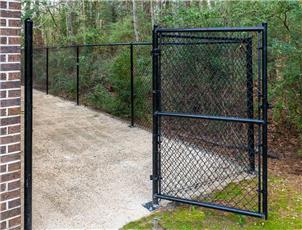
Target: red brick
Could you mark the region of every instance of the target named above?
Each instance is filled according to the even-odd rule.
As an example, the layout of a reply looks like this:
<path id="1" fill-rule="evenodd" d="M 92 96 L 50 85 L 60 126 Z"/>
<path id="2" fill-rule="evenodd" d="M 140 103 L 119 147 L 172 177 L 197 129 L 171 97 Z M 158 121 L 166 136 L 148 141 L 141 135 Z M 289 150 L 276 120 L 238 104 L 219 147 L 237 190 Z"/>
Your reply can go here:
<path id="1" fill-rule="evenodd" d="M 21 4 L 17 2 L 10 2 L 9 5 L 9 9 L 17 10 L 21 10 Z"/>
<path id="2" fill-rule="evenodd" d="M 8 183 L 8 191 L 15 190 L 16 189 L 20 189 L 20 181 L 16 181 Z"/>
<path id="3" fill-rule="evenodd" d="M 7 127 L 3 127 L 2 129 L 0 126 L 0 134 L 3 135 L 7 135 L 8 134 L 8 130 Z"/>
<path id="4" fill-rule="evenodd" d="M 20 100 L 21 102 L 20 98 L 16 98 L 12 99 L 5 99 L 1 100 L 0 105 L 2 107 L 18 106 L 20 105 Z"/>
<path id="5" fill-rule="evenodd" d="M 20 37 L 9 37 L 8 40 L 8 44 L 20 44 Z"/>
<path id="6" fill-rule="evenodd" d="M 1 210 L 0 208 L 1 211 L 5 211 L 7 208 L 7 203 L 2 203 L 0 206 Z M 0 213 L 0 215 L 1 215 L 1 214 Z"/>
<path id="7" fill-rule="evenodd" d="M 9 19 L 8 22 L 8 26 L 11 27 L 20 27 L 21 23 L 21 21 L 19 20 L 13 19 Z"/>
<path id="8" fill-rule="evenodd" d="M 20 206 L 20 198 L 13 200 L 8 202 L 8 209 L 14 208 Z"/>
<path id="9" fill-rule="evenodd" d="M 19 11 L 13 11 L 5 10 L 1 10 L 0 13 L 2 17 L 15 18 L 20 18 L 21 16 L 21 12 Z"/>
<path id="10" fill-rule="evenodd" d="M 17 163 L 8 164 L 8 170 L 9 172 L 19 170 L 21 167 L 21 163 L 19 162 L 15 162 Z"/>
<path id="11" fill-rule="evenodd" d="M 0 31 L 0 33 L 3 37 L 3 35 L 14 36 L 19 36 L 20 34 L 20 29 L 5 28 L 1 28 Z"/>
<path id="12" fill-rule="evenodd" d="M 3 46 L 5 47 L 0 47 L 0 53 L 20 53 L 20 47 L 16 46 Z"/>
<path id="13" fill-rule="evenodd" d="M 16 153 L 12 154 L 6 155 L 1 156 L 1 162 L 3 163 L 7 163 L 11 161 L 21 160 L 20 159 L 20 153 Z"/>
<path id="14" fill-rule="evenodd" d="M 20 141 L 20 134 L 16 134 L 18 135 L 4 136 L 2 136 L 0 140 L 0 143 L 3 144 L 7 144 L 16 142 Z"/>
<path id="15" fill-rule="evenodd" d="M 3 174 L 0 176 L 1 179 L 1 182 L 6 182 L 12 180 L 19 179 L 21 174 L 20 175 L 20 171 L 11 173 Z"/>
<path id="16" fill-rule="evenodd" d="M 1 213 L 2 220 L 3 219 L 7 219 L 15 216 L 20 215 L 21 211 L 20 207 L 18 208 L 12 209 Z"/>
<path id="17" fill-rule="evenodd" d="M 2 192 L 6 190 L 6 183 L 2 183 L 1 185 L 0 183 L 0 192 Z"/>
<path id="18" fill-rule="evenodd" d="M 15 107 L 13 108 L 8 108 L 8 114 L 9 116 L 18 115 L 20 114 L 20 107 Z"/>
<path id="19" fill-rule="evenodd" d="M 1 91 L 0 94 L 1 99 L 2 98 L 6 98 L 7 94 L 7 92 L 5 91 Z"/>
<path id="20" fill-rule="evenodd" d="M 9 81 L 7 82 L 3 82 L 2 81 L 1 86 L 0 88 L 3 89 L 16 88 L 20 88 L 20 81 Z"/>
<path id="21" fill-rule="evenodd" d="M 3 44 L 7 44 L 7 37 L 1 37 L 0 39 L 0 43 Z"/>
<path id="22" fill-rule="evenodd" d="M 19 72 L 15 72 L 13 73 L 9 73 L 9 78 L 8 76 L 9 80 L 19 80 L 21 76 L 21 73 Z"/>
<path id="23" fill-rule="evenodd" d="M 21 91 L 19 90 L 9 90 L 8 93 L 8 97 L 20 97 L 21 95 Z M 20 112 L 20 111 L 21 110 L 17 111 Z"/>
<path id="24" fill-rule="evenodd" d="M 8 222 L 4 221 L 0 223 L 0 229 L 7 229 L 7 223 Z M 2 219 L 2 218 L 1 217 L 1 219 Z"/>
<path id="25" fill-rule="evenodd" d="M 1 73 L 0 76 L 1 81 L 2 80 L 6 80 L 6 73 Z"/>
<path id="26" fill-rule="evenodd" d="M 1 71 L 9 71 L 10 73 L 1 72 L 0 75 L 1 82 L 0 87 L 0 137 L 0 144 L 4 144 L 0 148 L 0 182 L 1 180 L 0 189 L 0 229 L 21 229 L 20 196 L 21 159 L 20 144 L 20 97 L 20 93 L 21 47 L 21 6 L 21 0 L 0 0 L 0 35 L 0 62 L 0 67 Z"/>
<path id="27" fill-rule="evenodd" d="M 18 198 L 18 196 L 20 193 L 20 189 L 12 191 L 10 191 L 6 192 L 1 194 L 1 198 L 2 202 L 3 200 L 7 200 L 15 198 Z"/>
<path id="28" fill-rule="evenodd" d="M 20 216 L 9 220 L 9 227 L 13 227 L 19 225 L 20 225 L 21 221 L 21 217 Z"/>
<path id="29" fill-rule="evenodd" d="M 20 143 L 16 143 L 18 144 L 13 144 L 8 146 L 8 151 L 7 149 L 8 153 L 20 151 L 21 147 L 20 149 Z"/>
<path id="30" fill-rule="evenodd" d="M 7 166 L 5 165 L 1 165 L 0 167 L 0 171 L 1 173 L 6 172 L 6 170 Z"/>
<path id="31" fill-rule="evenodd" d="M 21 58 L 20 54 L 11 54 L 13 55 L 8 55 L 8 62 L 20 62 Z"/>
<path id="32" fill-rule="evenodd" d="M 0 122 L 2 126 L 10 125 L 19 124 L 20 122 L 20 116 L 16 117 L 2 118 L 1 117 Z"/>
<path id="33" fill-rule="evenodd" d="M 7 8 L 7 2 L 5 1 L 0 1 L 0 8 L 4 9 Z"/>
<path id="34" fill-rule="evenodd" d="M 1 19 L 0 21 L 0 25 L 5 27 L 6 25 L 6 20 L 5 19 Z"/>
<path id="35" fill-rule="evenodd" d="M 20 125 L 15 125 L 17 126 L 12 126 L 8 127 L 8 134 L 20 133 Z"/>
<path id="36" fill-rule="evenodd" d="M 5 109 L 0 109 L 0 115 L 2 116 L 6 116 L 7 114 L 7 109 L 3 108 Z"/>
<path id="37" fill-rule="evenodd" d="M 2 71 L 6 71 L 19 70 L 21 67 L 20 63 L 4 63 L 6 64 L 1 64 L 0 68 L 1 68 Z"/>
<path id="38" fill-rule="evenodd" d="M 6 55 L 0 55 L 0 61 L 2 62 L 6 62 Z"/>
<path id="39" fill-rule="evenodd" d="M 7 150 L 6 146 L 1 146 L 0 149 L 0 153 L 3 154 L 7 153 L 6 150 Z"/>

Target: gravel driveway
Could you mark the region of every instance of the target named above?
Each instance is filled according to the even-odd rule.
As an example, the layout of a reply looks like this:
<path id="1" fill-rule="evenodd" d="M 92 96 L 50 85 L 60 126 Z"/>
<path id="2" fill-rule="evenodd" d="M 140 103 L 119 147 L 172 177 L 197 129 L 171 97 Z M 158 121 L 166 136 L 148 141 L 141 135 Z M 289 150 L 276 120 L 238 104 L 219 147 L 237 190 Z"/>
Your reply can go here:
<path id="1" fill-rule="evenodd" d="M 128 124 L 106 115 L 81 106 L 77 106 L 71 102 L 34 90 L 33 174 L 33 229 L 44 229 L 81 228 L 90 229 L 94 228 L 103 229 L 116 229 L 131 221 L 150 213 L 141 205 L 151 200 L 151 184 L 149 177 L 151 170 L 151 134 L 139 128 L 129 128 Z"/>

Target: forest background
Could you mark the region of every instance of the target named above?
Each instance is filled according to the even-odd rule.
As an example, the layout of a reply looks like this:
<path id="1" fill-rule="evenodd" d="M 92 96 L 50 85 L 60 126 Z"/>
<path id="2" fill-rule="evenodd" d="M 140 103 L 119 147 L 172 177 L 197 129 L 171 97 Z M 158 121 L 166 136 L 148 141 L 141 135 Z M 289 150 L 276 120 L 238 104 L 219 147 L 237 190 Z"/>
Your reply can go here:
<path id="1" fill-rule="evenodd" d="M 292 155 L 296 157 L 302 156 L 301 144 L 302 140 L 302 1 L 211 1 L 207 0 L 193 1 L 167 1 L 163 0 L 153 1 L 93 1 L 81 0 L 75 1 L 23 0 L 23 18 L 32 17 L 34 24 L 34 42 L 36 47 L 55 46 L 78 44 L 107 43 L 141 41 L 151 41 L 151 33 L 153 25 L 157 24 L 163 27 L 204 27 L 237 26 L 254 26 L 264 22 L 268 22 L 268 48 L 269 100 L 272 105 L 270 116 L 271 123 L 269 127 L 270 141 L 273 153 L 277 157 Z M 95 49 L 81 51 L 83 55 L 81 60 L 84 64 L 82 70 L 89 78 L 82 78 L 83 91 L 89 89 L 90 93 L 85 96 L 85 103 L 92 103 L 106 111 L 116 115 L 122 115 L 128 109 L 124 102 L 128 100 L 127 81 L 123 82 L 123 76 L 128 75 L 127 68 L 122 69 L 119 67 L 129 65 L 128 49 L 119 48 L 106 50 L 107 60 L 102 70 L 104 73 L 108 73 L 106 86 L 94 84 L 91 80 L 92 76 L 96 77 L 100 63 L 85 60 L 89 56 L 95 60 L 100 57 L 100 52 Z M 68 75 L 66 72 L 72 72 L 73 61 L 65 57 L 72 56 L 69 51 L 60 50 L 54 54 L 53 65 L 59 67 L 59 63 L 64 63 L 64 73 L 57 73 L 59 81 L 53 81 L 53 91 L 64 90 L 72 95 L 75 88 L 67 82 Z M 150 46 L 140 53 L 143 57 L 137 71 L 142 71 L 150 66 Z M 114 87 L 119 96 L 112 99 L 108 87 Z M 150 82 L 136 82 L 138 88 L 151 83 Z M 138 114 L 143 114 L 147 108 L 140 108 Z M 143 98 L 147 90 L 142 90 L 141 97 Z M 148 71 L 147 76 L 151 77 L 151 71 Z M 278 146 L 283 148 L 279 153 Z M 90 90 L 93 83 L 94 89 Z M 106 99 L 100 102 L 100 98 Z"/>

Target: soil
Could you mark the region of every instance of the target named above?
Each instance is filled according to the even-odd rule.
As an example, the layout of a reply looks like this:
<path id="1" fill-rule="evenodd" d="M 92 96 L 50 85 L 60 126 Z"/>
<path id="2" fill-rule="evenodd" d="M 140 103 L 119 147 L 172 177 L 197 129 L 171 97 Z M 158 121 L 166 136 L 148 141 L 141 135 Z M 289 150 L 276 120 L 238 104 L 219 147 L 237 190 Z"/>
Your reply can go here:
<path id="1" fill-rule="evenodd" d="M 277 172 L 277 171 L 281 172 L 285 174 L 293 175 L 302 176 L 302 156 L 299 156 L 298 152 L 302 147 L 299 138 L 298 133 L 292 128 L 280 128 L 272 121 L 268 128 L 268 151 L 269 155 L 268 164 L 269 169 Z"/>

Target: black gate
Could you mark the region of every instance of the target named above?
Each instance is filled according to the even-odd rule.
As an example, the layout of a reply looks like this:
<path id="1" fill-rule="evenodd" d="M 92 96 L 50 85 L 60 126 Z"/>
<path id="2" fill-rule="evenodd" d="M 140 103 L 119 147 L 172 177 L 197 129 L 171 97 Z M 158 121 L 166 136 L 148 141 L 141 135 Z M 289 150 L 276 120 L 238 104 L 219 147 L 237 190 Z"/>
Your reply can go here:
<path id="1" fill-rule="evenodd" d="M 266 63 L 267 55 L 267 23 L 255 27 L 223 28 L 167 29 L 155 27 L 153 31 L 153 172 L 151 178 L 153 182 L 153 204 L 157 206 L 159 199 L 162 199 L 196 205 L 259 217 L 267 218 L 267 69 Z"/>

